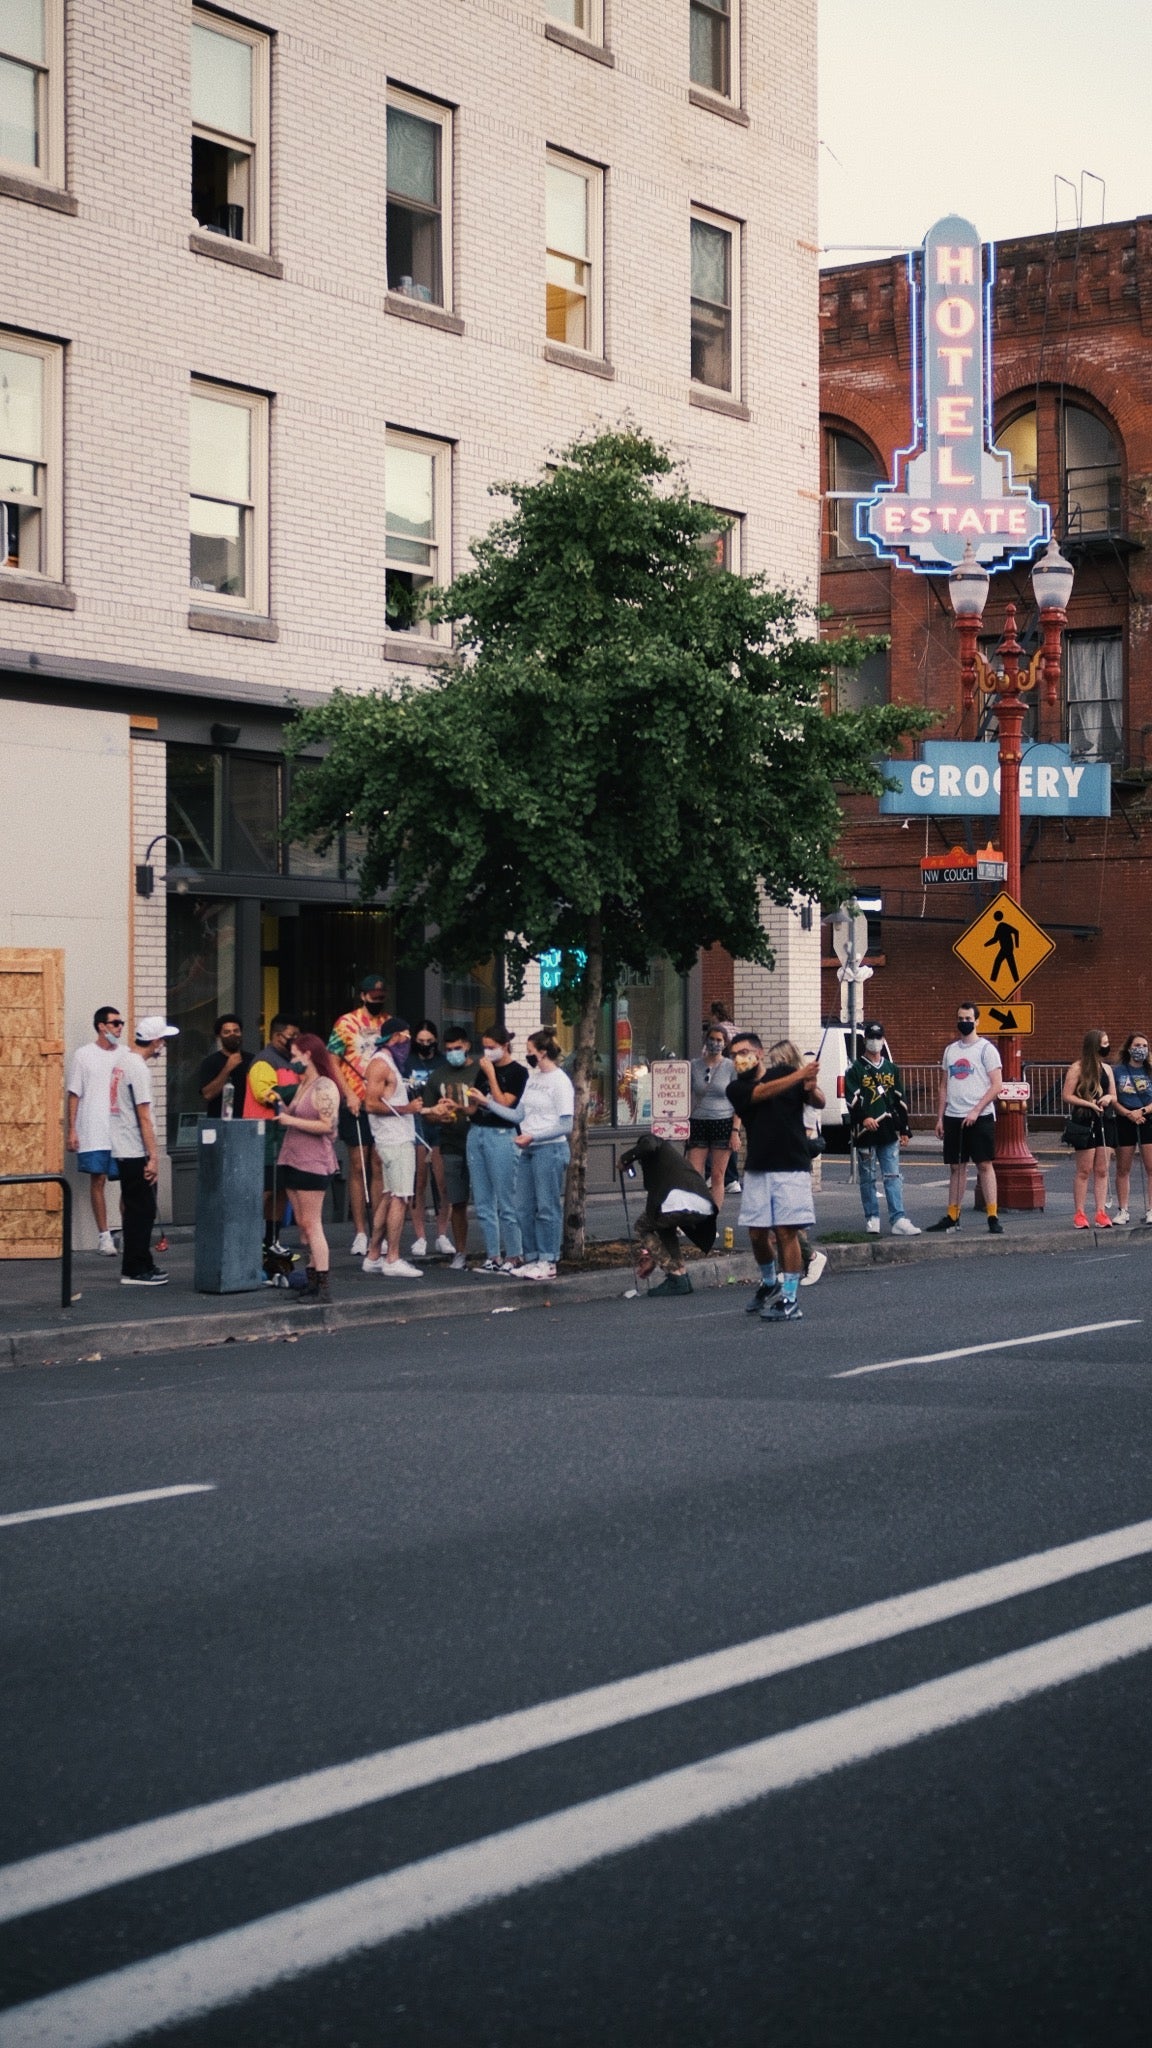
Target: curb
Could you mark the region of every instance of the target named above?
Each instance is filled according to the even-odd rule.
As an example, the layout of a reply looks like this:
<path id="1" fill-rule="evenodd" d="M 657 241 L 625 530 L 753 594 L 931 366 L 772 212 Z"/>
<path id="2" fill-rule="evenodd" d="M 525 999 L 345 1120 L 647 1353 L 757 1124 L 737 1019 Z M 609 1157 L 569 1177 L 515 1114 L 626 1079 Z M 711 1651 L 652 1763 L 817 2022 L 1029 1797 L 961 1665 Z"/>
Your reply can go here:
<path id="1" fill-rule="evenodd" d="M 65 1325 L 0 1335 L 0 1371 L 214 1347 L 331 1331 L 393 1327 L 439 1317 L 465 1317 L 503 1310 L 538 1309 L 624 1297 L 635 1284 L 631 1269 L 618 1267 L 565 1278 L 553 1284 L 484 1282 L 422 1294 L 403 1293 L 386 1303 L 370 1297 L 335 1303 L 327 1308 L 285 1304 L 284 1309 L 252 1308 L 219 1314 L 208 1320 L 194 1313 L 137 1322 Z M 926 1262 L 1042 1252 L 1063 1257 L 1096 1250 L 1103 1232 L 1015 1233 L 1009 1228 L 1003 1237 L 960 1233 L 934 1240 L 878 1238 L 861 1244 L 825 1244 L 829 1274 Z M 691 1266 L 697 1292 L 754 1282 L 757 1271 L 749 1253 L 723 1253 Z M 1142 1227 L 1112 1228 L 1107 1239 L 1152 1246 L 1152 1230 Z"/>

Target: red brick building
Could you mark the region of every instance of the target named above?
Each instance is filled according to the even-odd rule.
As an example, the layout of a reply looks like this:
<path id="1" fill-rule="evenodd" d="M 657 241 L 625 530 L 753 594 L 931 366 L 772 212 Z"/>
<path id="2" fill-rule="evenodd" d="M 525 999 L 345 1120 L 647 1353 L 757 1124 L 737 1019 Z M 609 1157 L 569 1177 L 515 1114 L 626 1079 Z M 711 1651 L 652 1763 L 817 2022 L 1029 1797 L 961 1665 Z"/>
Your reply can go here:
<path id="1" fill-rule="evenodd" d="M 1036 1007 L 1036 1035 L 1024 1044 L 1026 1058 L 1071 1059 L 1086 1028 L 1104 1024 L 1118 1047 L 1132 1027 L 1152 1024 L 1152 271 L 1152 215 L 1134 221 L 999 244 L 993 318 L 994 427 L 997 445 L 1011 450 L 1015 475 L 1051 506 L 1053 531 L 1076 570 L 1059 705 L 1033 704 L 1031 736 L 1069 742 L 1076 758 L 1111 762 L 1114 813 L 1109 820 L 1023 820 L 1023 905 L 1057 940 L 1057 950 L 1024 991 Z M 911 441 L 909 285 L 905 260 L 899 257 L 832 269 L 821 278 L 821 369 L 824 517 L 821 596 L 833 612 L 829 633 L 850 619 L 861 632 L 891 635 L 891 649 L 844 682 L 841 704 L 910 700 L 940 713 L 936 736 L 977 738 L 976 724 L 962 719 L 957 643 L 944 576 L 918 575 L 882 561 L 855 536 L 852 498 L 891 476 L 892 453 Z M 865 1009 L 882 1017 L 902 1058 L 934 1059 L 947 1036 L 957 996 L 980 997 L 982 990 L 951 953 L 951 944 L 994 891 L 983 885 L 921 885 L 920 857 L 998 836 L 992 819 L 879 817 L 875 799 L 850 799 L 842 854 L 860 893 L 880 898 Z M 1036 645 L 1029 564 L 993 575 L 980 647 L 990 656 L 1002 632 L 1005 604 L 1014 600 L 1021 639 Z M 839 1011 L 832 959 L 824 967 L 824 1014 Z"/>

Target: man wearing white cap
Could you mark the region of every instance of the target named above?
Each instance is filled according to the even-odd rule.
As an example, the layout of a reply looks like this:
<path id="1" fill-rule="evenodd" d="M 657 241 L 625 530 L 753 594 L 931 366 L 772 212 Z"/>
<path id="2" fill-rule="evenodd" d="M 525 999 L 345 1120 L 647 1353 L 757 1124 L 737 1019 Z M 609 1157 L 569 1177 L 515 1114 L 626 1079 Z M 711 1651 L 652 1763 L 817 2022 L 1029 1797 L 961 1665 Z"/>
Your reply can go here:
<path id="1" fill-rule="evenodd" d="M 165 1039 L 179 1035 L 163 1016 L 153 1015 L 142 1018 L 136 1026 L 134 1050 L 122 1046 L 114 1062 L 111 1077 L 111 1151 L 118 1164 L 121 1188 L 122 1252 L 121 1285 L 155 1287 L 167 1284 L 168 1274 L 154 1266 L 150 1240 L 157 1210 L 156 1187 L 158 1172 L 157 1144 L 151 1109 L 152 1097 L 148 1063 L 160 1057 Z"/>

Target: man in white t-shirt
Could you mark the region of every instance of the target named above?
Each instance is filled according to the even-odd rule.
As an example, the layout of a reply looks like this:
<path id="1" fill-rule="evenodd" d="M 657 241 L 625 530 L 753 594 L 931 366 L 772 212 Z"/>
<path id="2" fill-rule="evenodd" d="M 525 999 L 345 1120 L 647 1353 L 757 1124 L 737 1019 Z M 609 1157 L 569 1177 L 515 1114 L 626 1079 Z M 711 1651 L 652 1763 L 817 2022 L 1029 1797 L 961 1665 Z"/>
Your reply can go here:
<path id="1" fill-rule="evenodd" d="M 158 1287 L 168 1283 L 168 1274 L 155 1266 L 150 1242 L 157 1209 L 156 1186 L 158 1174 L 157 1144 L 151 1108 L 152 1098 L 149 1064 L 160 1057 L 166 1039 L 179 1034 L 161 1015 L 142 1018 L 136 1026 L 134 1049 L 121 1048 L 113 1065 L 111 1092 L 111 1150 L 118 1165 L 121 1185 L 122 1245 L 121 1286 Z"/>
<path id="2" fill-rule="evenodd" d="M 79 1048 L 73 1058 L 67 1089 L 68 1127 L 67 1149 L 77 1156 L 78 1171 L 89 1177 L 90 1199 L 98 1234 L 98 1251 L 107 1256 L 116 1256 L 116 1246 L 107 1221 L 106 1186 L 109 1177 L 116 1178 L 111 1151 L 110 1103 L 112 1068 L 121 1043 L 124 1021 L 117 1006 L 105 1005 L 94 1014 L 95 1041 Z"/>
<path id="3" fill-rule="evenodd" d="M 976 1164 L 978 1182 L 984 1201 L 989 1233 L 1004 1234 L 998 1215 L 997 1187 L 993 1162 L 995 1133 L 995 1102 L 1000 1090 L 1002 1074 L 1000 1058 L 993 1044 L 977 1035 L 978 1008 L 973 1002 L 960 1002 L 956 1014 L 957 1038 L 947 1046 L 942 1058 L 936 1135 L 944 1141 L 944 1161 L 950 1168 L 949 1204 L 946 1215 L 928 1229 L 938 1233 L 959 1230 L 969 1162 Z"/>
<path id="4" fill-rule="evenodd" d="M 372 1220 L 372 1232 L 362 1269 L 385 1277 L 414 1279 L 423 1277 L 421 1269 L 400 1257 L 400 1243 L 404 1220 L 415 1189 L 415 1117 L 423 1106 L 420 1097 L 410 1098 L 404 1074 L 409 1062 L 411 1037 L 409 1024 L 401 1017 L 388 1017 L 381 1022 L 376 1051 L 366 1063 L 364 1103 L 381 1172 L 381 1195 Z"/>

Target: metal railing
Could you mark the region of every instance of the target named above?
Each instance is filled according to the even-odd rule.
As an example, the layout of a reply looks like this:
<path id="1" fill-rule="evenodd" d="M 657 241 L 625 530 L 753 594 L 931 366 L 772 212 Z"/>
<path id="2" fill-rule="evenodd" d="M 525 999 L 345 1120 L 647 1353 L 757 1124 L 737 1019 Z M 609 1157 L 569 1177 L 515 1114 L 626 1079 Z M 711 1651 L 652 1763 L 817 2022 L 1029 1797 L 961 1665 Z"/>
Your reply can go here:
<path id="1" fill-rule="evenodd" d="M 1063 1117 L 1062 1091 L 1068 1063 L 1024 1061 L 1024 1075 L 1032 1089 L 1027 1111 L 1030 1117 Z M 927 1118 L 934 1122 L 937 1114 L 940 1068 L 937 1063 L 901 1063 L 900 1068 L 910 1112 L 914 1118 Z"/>
<path id="2" fill-rule="evenodd" d="M 56 1184 L 62 1189 L 61 1294 L 61 1302 L 64 1309 L 72 1306 L 72 1188 L 64 1173 L 46 1173 L 21 1175 L 0 1175 L 0 1187 L 39 1184 Z"/>

